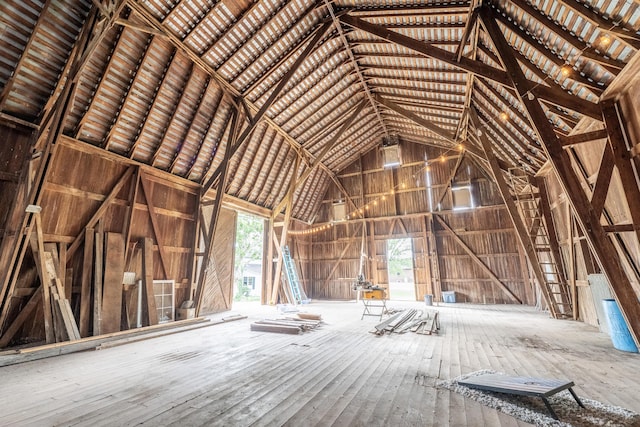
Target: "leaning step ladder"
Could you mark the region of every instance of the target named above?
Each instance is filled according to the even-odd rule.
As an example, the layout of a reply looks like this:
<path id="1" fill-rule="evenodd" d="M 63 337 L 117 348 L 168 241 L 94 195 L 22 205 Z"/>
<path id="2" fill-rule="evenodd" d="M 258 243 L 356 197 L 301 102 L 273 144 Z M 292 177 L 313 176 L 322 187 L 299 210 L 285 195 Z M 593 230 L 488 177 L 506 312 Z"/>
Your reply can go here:
<path id="1" fill-rule="evenodd" d="M 530 181 L 530 177 L 522 168 L 510 168 L 509 172 L 512 188 L 515 194 L 517 204 L 523 220 L 528 229 L 528 234 L 536 255 L 536 260 L 543 272 L 544 283 L 540 283 L 541 290 L 549 307 L 551 315 L 555 318 L 571 318 L 573 314 L 573 308 L 568 284 L 558 264 L 561 260 L 557 259 L 551 244 L 550 238 L 556 238 L 549 235 L 548 227 L 542 213 L 541 198 L 539 192 L 535 191 L 536 185 Z"/>
<path id="2" fill-rule="evenodd" d="M 285 274 L 293 300 L 293 304 L 299 304 L 308 303 L 309 301 L 304 291 L 300 285 L 296 268 L 287 245 L 282 248 L 283 256 L 283 261 L 285 270 Z"/>

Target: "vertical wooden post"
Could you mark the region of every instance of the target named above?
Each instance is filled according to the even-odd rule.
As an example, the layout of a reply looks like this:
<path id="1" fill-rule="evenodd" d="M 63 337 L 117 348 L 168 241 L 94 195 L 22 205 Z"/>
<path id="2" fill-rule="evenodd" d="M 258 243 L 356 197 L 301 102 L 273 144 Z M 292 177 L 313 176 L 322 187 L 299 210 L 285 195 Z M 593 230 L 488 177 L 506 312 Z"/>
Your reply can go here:
<path id="1" fill-rule="evenodd" d="M 266 247 L 266 258 L 263 264 L 263 270 L 265 273 L 263 276 L 263 292 L 261 296 L 262 304 L 266 304 L 269 303 L 271 292 L 272 294 L 273 282 L 273 259 L 274 241 L 273 237 L 274 231 L 274 221 L 272 217 L 265 221 L 265 237 L 264 239 Z"/>
<path id="2" fill-rule="evenodd" d="M 102 306 L 103 284 L 103 276 L 105 272 L 103 263 L 104 259 L 104 225 L 102 220 L 100 220 L 95 231 L 95 258 L 94 262 L 93 293 L 93 334 L 94 336 L 102 334 Z"/>
<path id="3" fill-rule="evenodd" d="M 142 277 L 143 284 L 142 284 L 144 293 L 143 297 L 143 301 L 146 301 L 148 316 L 148 325 L 154 325 L 158 324 L 158 319 L 155 301 L 155 295 L 153 283 L 153 241 L 149 238 L 144 238 L 142 244 L 142 268 L 143 272 Z"/>
<path id="4" fill-rule="evenodd" d="M 81 337 L 88 337 L 91 318 L 91 307 L 92 299 L 91 297 L 93 261 L 94 243 L 94 228 L 85 228 L 84 247 L 84 251 L 82 272 L 81 287 L 80 314 L 79 328 Z"/>
<path id="5" fill-rule="evenodd" d="M 574 237 L 574 229 L 573 218 L 570 205 L 568 201 L 565 201 L 566 221 L 567 226 L 568 250 L 568 264 L 569 276 L 568 278 L 570 286 L 573 312 L 572 315 L 573 320 L 578 320 L 578 302 L 576 278 L 576 270 L 575 266 L 576 262 L 575 256 Z"/>

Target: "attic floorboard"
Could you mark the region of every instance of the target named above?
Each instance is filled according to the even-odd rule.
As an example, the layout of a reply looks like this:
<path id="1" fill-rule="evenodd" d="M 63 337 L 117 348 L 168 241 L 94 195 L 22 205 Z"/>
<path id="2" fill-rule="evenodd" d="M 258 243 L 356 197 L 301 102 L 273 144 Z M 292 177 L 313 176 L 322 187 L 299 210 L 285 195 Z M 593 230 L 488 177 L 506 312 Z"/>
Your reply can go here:
<path id="1" fill-rule="evenodd" d="M 582 396 L 640 412 L 640 385 L 636 379 L 638 356 L 613 350 L 608 337 L 584 323 L 554 320 L 528 307 L 454 304 L 439 307 L 442 327 L 439 335 L 427 336 L 411 334 L 378 337 L 367 332 L 378 322 L 376 318 L 359 319 L 363 306 L 354 302 L 316 302 L 304 308 L 322 314 L 326 324 L 317 330 L 297 336 L 249 331 L 250 321 L 275 315 L 274 307 L 236 307 L 236 311 L 250 315 L 247 319 L 91 352 L 79 353 L 1 368 L 0 405 L 2 409 L 0 424 L 7 425 L 264 425 L 350 425 L 468 425 L 521 426 L 528 425 L 435 385 L 439 381 L 484 368 L 515 375 L 567 378 L 576 382 L 575 391 Z M 423 307 L 418 303 L 390 303 L 394 306 Z"/>

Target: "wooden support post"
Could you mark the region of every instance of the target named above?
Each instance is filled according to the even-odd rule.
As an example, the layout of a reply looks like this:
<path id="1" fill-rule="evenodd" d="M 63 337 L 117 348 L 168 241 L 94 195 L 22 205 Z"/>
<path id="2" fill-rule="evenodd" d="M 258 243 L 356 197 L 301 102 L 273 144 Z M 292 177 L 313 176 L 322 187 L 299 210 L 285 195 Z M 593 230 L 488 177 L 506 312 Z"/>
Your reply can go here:
<path id="1" fill-rule="evenodd" d="M 33 213 L 35 229 L 35 234 L 31 234 L 31 245 L 39 277 L 42 285 L 45 334 L 47 343 L 51 343 L 55 342 L 54 318 L 51 308 L 50 286 L 51 284 L 47 270 L 44 253 L 44 247 L 42 227 L 40 212 Z"/>
<path id="2" fill-rule="evenodd" d="M 125 250 L 124 235 L 117 233 L 106 233 L 105 258 L 104 283 L 104 288 L 102 302 L 101 323 L 100 334 L 106 334 L 120 331 L 121 323 L 121 315 L 123 288 L 124 264 L 124 254 Z"/>
<path id="3" fill-rule="evenodd" d="M 94 265 L 93 288 L 93 334 L 94 336 L 102 334 L 102 309 L 103 287 L 103 278 L 105 273 L 104 264 L 104 226 L 102 221 L 99 221 L 95 232 L 95 250 Z"/>
<path id="4" fill-rule="evenodd" d="M 437 242 L 437 238 L 433 216 L 433 215 L 425 216 L 425 221 L 427 222 L 426 227 L 431 237 L 432 243 L 429 248 L 429 257 L 434 275 L 432 279 L 433 294 L 436 301 L 441 301 L 442 289 L 442 283 L 440 273 L 439 258 L 439 254 Z"/>
<path id="5" fill-rule="evenodd" d="M 444 229 L 450 233 L 454 239 L 459 245 L 472 259 L 489 277 L 489 278 L 505 292 L 507 296 L 517 303 L 522 305 L 522 301 L 503 283 L 500 280 L 489 268 L 475 253 L 455 232 L 444 219 L 437 215 L 435 215 L 436 220 L 442 225 Z"/>
<path id="6" fill-rule="evenodd" d="M 569 276 L 568 278 L 571 290 L 572 308 L 573 309 L 572 316 L 573 320 L 577 320 L 579 312 L 578 301 L 576 278 L 576 259 L 575 254 L 576 254 L 574 242 L 574 223 L 570 205 L 569 203 L 565 201 L 565 218 L 567 226 L 568 250 L 568 264 Z"/>
<path id="7" fill-rule="evenodd" d="M 93 228 L 85 228 L 84 247 L 84 251 L 81 284 L 80 307 L 80 315 L 79 328 L 81 337 L 88 337 L 91 314 L 90 310 L 92 301 L 91 295 L 94 245 L 94 232 Z"/>
<path id="8" fill-rule="evenodd" d="M 559 181 L 572 206 L 576 219 L 583 230 L 591 249 L 598 260 L 618 302 L 622 313 L 629 326 L 630 331 L 636 345 L 640 346 L 640 305 L 637 300 L 637 296 L 623 267 L 612 243 L 604 230 L 599 218 L 591 208 L 590 203 L 573 169 L 568 155 L 563 148 L 536 96 L 530 91 L 532 83 L 527 80 L 504 35 L 495 21 L 495 12 L 491 11 L 487 5 L 483 5 L 480 10 L 480 16 L 501 58 L 511 80 L 516 88 L 518 98 L 527 111 L 533 128 L 536 132 Z"/>
<path id="9" fill-rule="evenodd" d="M 265 273 L 263 281 L 263 293 L 261 297 L 261 304 L 267 304 L 270 300 L 270 295 L 272 294 L 273 286 L 273 272 L 274 242 L 273 236 L 274 234 L 274 218 L 270 218 L 265 221 L 266 225 L 265 230 L 265 238 L 264 240 L 266 244 L 266 258 L 263 264 L 263 270 Z"/>
<path id="10" fill-rule="evenodd" d="M 153 241 L 149 238 L 144 238 L 142 244 L 142 270 L 143 301 L 146 301 L 146 305 L 148 316 L 148 324 L 149 326 L 158 324 L 158 318 L 155 300 L 155 295 L 153 283 Z"/>

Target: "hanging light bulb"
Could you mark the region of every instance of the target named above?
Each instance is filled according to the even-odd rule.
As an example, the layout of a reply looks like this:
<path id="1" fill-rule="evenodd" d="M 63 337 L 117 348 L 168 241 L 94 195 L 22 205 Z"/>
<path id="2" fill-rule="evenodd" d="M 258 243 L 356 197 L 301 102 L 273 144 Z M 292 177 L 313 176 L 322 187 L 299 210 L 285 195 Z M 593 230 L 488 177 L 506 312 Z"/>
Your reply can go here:
<path id="1" fill-rule="evenodd" d="M 501 114 L 500 112 L 500 119 L 503 121 L 508 121 L 509 117 L 509 116 L 506 112 L 502 112 Z"/>
<path id="2" fill-rule="evenodd" d="M 609 45 L 611 42 L 611 36 L 607 33 L 605 33 L 601 35 L 599 41 L 601 46 L 605 47 Z"/>
<path id="3" fill-rule="evenodd" d="M 566 77 L 570 75 L 572 71 L 572 68 L 568 65 L 564 65 L 561 69 L 561 74 Z"/>

